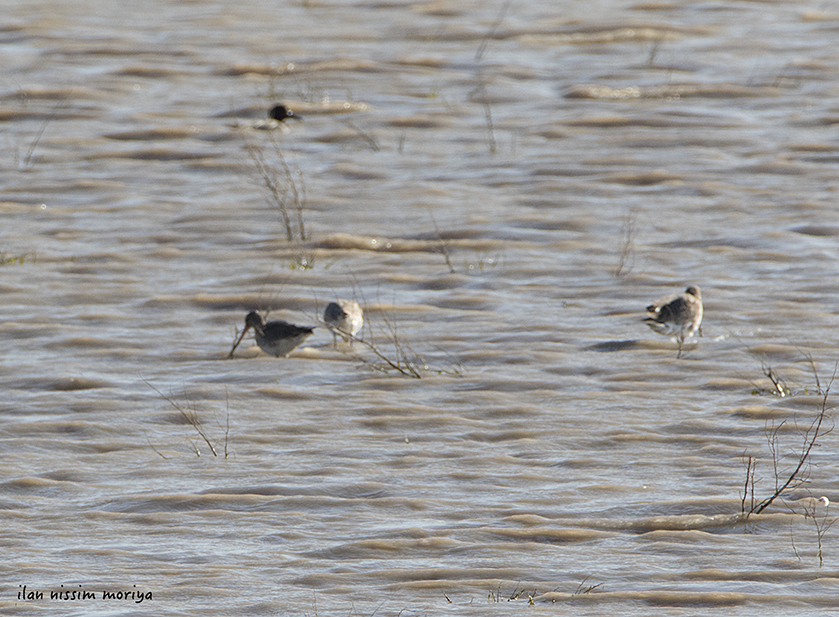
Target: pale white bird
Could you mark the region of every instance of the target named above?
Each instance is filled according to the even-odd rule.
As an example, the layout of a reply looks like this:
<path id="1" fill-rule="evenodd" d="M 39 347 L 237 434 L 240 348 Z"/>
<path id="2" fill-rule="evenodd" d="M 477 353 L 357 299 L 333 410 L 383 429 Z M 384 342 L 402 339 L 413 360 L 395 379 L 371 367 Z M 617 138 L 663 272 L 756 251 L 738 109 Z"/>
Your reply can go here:
<path id="1" fill-rule="evenodd" d="M 356 301 L 340 299 L 334 302 L 330 302 L 326 307 L 324 313 L 324 322 L 330 329 L 333 333 L 333 343 L 337 348 L 337 337 L 340 336 L 346 342 L 351 344 L 353 339 L 363 326 L 363 311 L 360 305 Z"/>

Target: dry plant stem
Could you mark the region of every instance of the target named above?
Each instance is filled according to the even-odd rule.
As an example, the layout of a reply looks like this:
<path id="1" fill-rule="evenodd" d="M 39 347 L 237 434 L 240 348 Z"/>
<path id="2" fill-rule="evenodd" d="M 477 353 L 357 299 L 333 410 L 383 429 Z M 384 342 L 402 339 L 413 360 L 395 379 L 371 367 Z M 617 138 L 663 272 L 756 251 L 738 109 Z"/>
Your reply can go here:
<path id="1" fill-rule="evenodd" d="M 429 214 L 431 218 L 439 243 L 440 252 L 443 254 L 447 267 L 448 266 L 450 273 L 454 274 L 456 272 L 451 262 L 448 244 L 443 238 L 433 213 L 429 209 Z"/>
<path id="2" fill-rule="evenodd" d="M 387 372 L 386 367 L 394 370 L 403 375 L 417 379 L 422 379 L 419 370 L 413 362 L 409 360 L 406 349 L 400 341 L 397 334 L 394 326 L 386 319 L 384 320 L 387 325 L 390 332 L 395 351 L 395 359 L 391 359 L 374 344 L 364 339 L 359 339 L 352 336 L 352 340 L 360 343 L 369 349 L 378 358 L 385 363 L 385 367 L 381 367 L 362 359 L 361 360 L 373 368 L 382 372 Z"/>
<path id="3" fill-rule="evenodd" d="M 793 531 L 793 524 L 790 520 L 790 538 L 791 546 L 795 555 L 797 560 L 801 563 L 801 557 L 798 551 L 795 543 L 795 539 Z"/>
<path id="4" fill-rule="evenodd" d="M 382 320 L 386 326 L 388 342 L 393 345 L 394 353 L 390 355 L 375 343 L 373 326 L 374 320 L 365 317 L 364 323 L 365 339 L 354 335 L 349 336 L 349 340 L 353 343 L 357 342 L 371 351 L 381 363 L 368 360 L 360 355 L 355 356 L 360 362 L 379 372 L 386 373 L 394 371 L 404 376 L 418 379 L 422 379 L 422 372 L 431 370 L 425 363 L 420 355 L 401 339 L 396 325 L 386 314 L 382 312 Z M 361 304 L 368 304 L 354 275 L 351 275 L 354 290 L 353 297 L 358 297 Z M 451 371 L 439 369 L 434 371 L 439 374 L 450 374 L 461 375 L 460 370 Z"/>
<path id="5" fill-rule="evenodd" d="M 494 37 L 496 32 L 503 21 L 508 10 L 512 3 L 512 0 L 506 0 L 499 12 L 497 19 L 493 23 L 487 33 L 482 40 L 476 52 L 476 62 L 480 62 L 485 53 L 490 40 Z M 490 104 L 486 96 L 486 85 L 482 80 L 477 90 L 481 95 L 484 101 L 483 104 L 487 130 L 488 145 L 490 154 L 495 154 L 497 150 Z"/>
<path id="6" fill-rule="evenodd" d="M 808 352 L 805 352 L 799 349 L 799 351 L 805 358 L 808 362 L 810 366 L 814 376 L 816 387 L 816 393 L 823 394 L 818 373 L 812 354 Z"/>
<path id="7" fill-rule="evenodd" d="M 170 397 L 167 396 L 149 382 L 145 380 L 142 380 L 162 398 L 175 408 L 186 422 L 192 426 L 207 445 L 214 456 L 218 455 L 197 414 L 194 409 L 185 409 Z M 200 457 L 200 450 L 190 442 L 195 453 Z"/>
<path id="8" fill-rule="evenodd" d="M 767 438 L 772 452 L 776 479 L 776 487 L 772 495 L 751 508 L 748 515 L 761 513 L 789 488 L 797 486 L 806 481 L 806 471 L 810 458 L 811 453 L 819 438 L 829 432 L 822 429 L 827 413 L 827 404 L 833 377 L 825 390 L 823 397 L 822 405 L 819 413 L 811 425 L 804 433 L 804 443 L 796 466 L 792 472 L 782 483 L 778 468 L 778 456 L 777 443 L 778 433 L 783 423 L 769 433 Z"/>
<path id="9" fill-rule="evenodd" d="M 746 514 L 746 502 L 748 498 L 750 500 L 749 510 L 753 509 L 755 504 L 755 496 L 754 491 L 755 483 L 756 459 L 751 456 L 745 457 L 746 474 L 744 484 L 743 493 L 741 501 L 741 513 Z"/>
<path id="10" fill-rule="evenodd" d="M 476 52 L 475 60 L 478 62 L 482 60 L 489 42 L 493 37 L 502 23 L 509 8 L 512 3 L 512 0 L 506 0 L 502 6 L 496 19 L 491 26 L 487 33 L 482 40 Z"/>
<path id="11" fill-rule="evenodd" d="M 156 454 L 157 454 L 162 458 L 168 460 L 169 457 L 166 456 L 161 452 L 152 444 L 147 435 L 146 434 L 148 444 Z"/>
<path id="12" fill-rule="evenodd" d="M 359 127 L 351 120 L 345 120 L 346 125 L 356 132 L 368 146 L 370 150 L 376 152 L 380 151 L 380 147 L 378 142 L 374 136 L 369 132 Z"/>
<path id="13" fill-rule="evenodd" d="M 229 393 L 226 387 L 225 390 L 225 397 L 226 407 L 225 420 L 225 424 L 223 428 L 224 432 L 224 458 L 228 460 L 229 454 L 229 448 L 230 422 L 229 397 Z"/>
<path id="14" fill-rule="evenodd" d="M 648 59 L 647 65 L 650 69 L 655 66 L 655 59 L 659 49 L 661 43 L 661 39 L 658 39 L 653 42 Z"/>
<path id="15" fill-rule="evenodd" d="M 305 186 L 302 181 L 297 178 L 287 162 L 282 149 L 272 133 L 269 138 L 272 145 L 278 169 L 267 160 L 264 148 L 258 145 L 247 136 L 243 136 L 245 148 L 254 166 L 254 173 L 257 184 L 265 190 L 271 203 L 279 210 L 285 229 L 286 237 L 289 242 L 306 240 L 306 233 L 303 218 L 303 211 L 305 203 Z M 296 226 L 292 219 L 292 208 L 295 212 Z"/>
<path id="16" fill-rule="evenodd" d="M 494 129 L 489 101 L 485 99 L 483 104 L 484 108 L 487 131 L 488 145 L 490 154 L 495 154 L 497 151 L 496 142 L 494 134 Z M 483 85 L 481 89 L 484 89 Z"/>
<path id="17" fill-rule="evenodd" d="M 600 583 L 594 585 L 584 586 L 587 581 L 592 577 L 588 575 L 578 586 L 572 595 L 588 594 L 597 588 L 604 584 Z"/>
<path id="18" fill-rule="evenodd" d="M 385 364 L 380 366 L 359 357 L 363 363 L 380 372 L 386 372 L 390 369 L 394 370 L 401 375 L 417 379 L 422 379 L 418 368 L 410 359 L 407 352 L 411 349 L 401 342 L 396 325 L 383 313 L 382 318 L 388 331 L 388 336 L 394 347 L 395 359 L 391 359 L 372 342 L 373 338 L 372 320 L 365 319 L 365 325 L 370 341 L 352 336 L 351 340 L 359 342 L 370 350 L 378 358 Z M 358 283 L 354 281 L 354 288 Z"/>
<path id="19" fill-rule="evenodd" d="M 67 101 L 63 100 L 55 106 L 50 116 L 46 119 L 44 121 L 40 127 L 23 161 L 22 168 L 25 169 L 29 167 L 33 154 L 43 135 L 47 127 L 56 116 L 60 110 L 67 105 Z"/>
<path id="20" fill-rule="evenodd" d="M 765 376 L 770 380 L 773 385 L 772 394 L 779 396 L 781 398 L 785 397 L 790 391 L 785 382 L 771 367 L 768 367 L 762 363 L 762 370 Z"/>
<path id="21" fill-rule="evenodd" d="M 624 218 L 622 226 L 622 235 L 619 253 L 619 260 L 615 272 L 615 277 L 620 278 L 629 274 L 634 267 L 635 259 L 635 240 L 637 229 L 637 208 L 631 207 L 627 212 Z"/>
<path id="22" fill-rule="evenodd" d="M 814 504 L 810 513 L 810 515 L 813 520 L 817 535 L 818 549 L 818 554 L 820 569 L 824 565 L 823 542 L 824 537 L 832 525 L 837 521 L 836 517 L 829 521 L 827 520 L 827 505 L 825 508 L 825 512 L 821 519 L 816 515 L 816 507 Z"/>
<path id="23" fill-rule="evenodd" d="M 824 538 L 829 530 L 837 520 L 836 518 L 829 519 L 829 502 L 825 505 L 823 514 L 820 517 L 817 511 L 817 504 L 822 500 L 816 500 L 810 494 L 810 503 L 804 506 L 801 513 L 790 507 L 790 511 L 794 514 L 801 514 L 805 520 L 812 519 L 816 531 L 817 545 L 817 555 L 819 559 L 819 567 L 822 568 L 824 564 Z M 791 532 L 791 538 L 793 550 L 799 560 L 801 560 L 797 549 Z"/>

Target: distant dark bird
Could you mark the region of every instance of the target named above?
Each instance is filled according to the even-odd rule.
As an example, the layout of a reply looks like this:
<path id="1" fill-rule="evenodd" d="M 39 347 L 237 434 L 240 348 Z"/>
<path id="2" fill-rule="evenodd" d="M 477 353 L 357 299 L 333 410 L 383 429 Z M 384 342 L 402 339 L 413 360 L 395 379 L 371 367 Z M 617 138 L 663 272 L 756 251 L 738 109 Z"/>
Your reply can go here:
<path id="1" fill-rule="evenodd" d="M 288 118 L 298 120 L 302 118 L 282 104 L 278 104 L 271 108 L 268 115 L 272 119 L 281 122 Z"/>
<path id="2" fill-rule="evenodd" d="M 265 353 L 278 357 L 285 357 L 313 333 L 313 328 L 296 326 L 280 320 L 264 323 L 258 312 L 252 311 L 246 316 L 244 329 L 229 353 L 228 358 L 232 357 L 235 350 L 249 329 L 254 329 L 256 343 Z"/>
<path id="3" fill-rule="evenodd" d="M 302 118 L 282 104 L 277 104 L 269 110 L 268 117 L 256 120 L 249 125 L 252 129 L 271 131 L 278 130 L 283 133 L 289 133 L 291 128 L 283 121 L 287 119 L 302 120 Z"/>
<path id="4" fill-rule="evenodd" d="M 699 286 L 689 286 L 683 294 L 671 295 L 657 301 L 646 308 L 649 315 L 644 321 L 652 329 L 662 335 L 676 337 L 679 347 L 677 358 L 680 357 L 685 339 L 691 336 L 696 332 L 701 336 L 701 324 L 703 316 L 703 305 Z"/>
<path id="5" fill-rule="evenodd" d="M 356 333 L 360 330 L 363 325 L 363 311 L 360 305 L 356 301 L 340 299 L 335 302 L 332 302 L 327 305 L 324 312 L 324 321 L 333 333 L 333 343 L 337 348 L 337 336 L 341 336 L 344 341 L 351 343 Z"/>

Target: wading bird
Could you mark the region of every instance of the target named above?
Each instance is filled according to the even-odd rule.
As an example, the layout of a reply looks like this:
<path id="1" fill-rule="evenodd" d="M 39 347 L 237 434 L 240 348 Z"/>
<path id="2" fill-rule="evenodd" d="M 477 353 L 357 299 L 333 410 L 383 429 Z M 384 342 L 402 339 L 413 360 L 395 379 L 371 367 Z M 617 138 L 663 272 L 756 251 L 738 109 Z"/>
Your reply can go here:
<path id="1" fill-rule="evenodd" d="M 274 120 L 281 122 L 288 118 L 299 120 L 302 118 L 283 104 L 277 104 L 269 112 L 269 117 Z"/>
<path id="2" fill-rule="evenodd" d="M 232 357 L 235 350 L 249 329 L 254 329 L 256 343 L 265 353 L 278 357 L 285 357 L 313 333 L 313 328 L 296 326 L 280 320 L 264 323 L 258 312 L 252 311 L 246 316 L 244 329 L 229 353 L 228 358 Z"/>
<path id="3" fill-rule="evenodd" d="M 676 337 L 679 348 L 677 358 L 680 357 L 685 339 L 691 336 L 696 332 L 701 336 L 701 324 L 703 316 L 703 305 L 699 286 L 689 286 L 683 294 L 671 295 L 657 301 L 646 308 L 649 315 L 644 321 L 652 329 L 659 334 Z"/>
<path id="4" fill-rule="evenodd" d="M 344 341 L 351 344 L 352 340 L 363 325 L 363 313 L 362 309 L 358 303 L 351 300 L 340 299 L 335 302 L 331 302 L 326 306 L 323 319 L 325 323 L 333 333 L 333 342 L 335 347 L 337 347 L 337 337 L 341 336 Z"/>
<path id="5" fill-rule="evenodd" d="M 279 130 L 283 133 L 287 133 L 290 131 L 289 126 L 283 121 L 287 119 L 298 120 L 302 120 L 302 117 L 295 113 L 283 104 L 278 104 L 271 108 L 268 113 L 268 117 L 254 121 L 250 124 L 250 128 L 269 131 Z"/>

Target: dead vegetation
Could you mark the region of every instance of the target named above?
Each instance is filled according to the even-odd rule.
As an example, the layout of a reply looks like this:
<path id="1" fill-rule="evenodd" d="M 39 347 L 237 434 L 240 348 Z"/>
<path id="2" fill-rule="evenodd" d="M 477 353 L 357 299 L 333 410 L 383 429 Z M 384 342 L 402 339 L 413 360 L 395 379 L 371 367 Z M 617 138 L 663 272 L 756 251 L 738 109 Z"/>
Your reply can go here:
<path id="1" fill-rule="evenodd" d="M 226 401 L 226 411 L 223 425 L 216 416 L 216 426 L 222 433 L 221 440 L 212 437 L 209 430 L 202 420 L 194 403 L 184 393 L 185 403 L 180 403 L 172 396 L 167 396 L 147 380 L 143 380 L 146 384 L 175 409 L 185 424 L 191 426 L 200 439 L 207 446 L 214 457 L 223 456 L 224 460 L 229 457 L 230 427 L 230 417 L 229 400 Z M 201 456 L 200 446 L 187 436 L 187 440 L 191 449 L 196 456 Z M 167 458 L 155 446 L 150 443 L 153 450 L 163 458 Z"/>
<path id="2" fill-rule="evenodd" d="M 613 275 L 617 278 L 621 278 L 630 274 L 635 264 L 635 242 L 637 234 L 637 208 L 631 207 L 627 211 L 624 217 L 621 230 L 621 237 L 618 249 L 618 262 Z"/>
<path id="3" fill-rule="evenodd" d="M 394 373 L 399 375 L 421 380 L 423 371 L 427 371 L 428 367 L 422 358 L 400 334 L 397 322 L 383 312 L 380 319 L 384 325 L 384 333 L 376 336 L 369 316 L 365 322 L 366 338 L 352 337 L 352 341 L 359 343 L 373 354 L 375 359 L 366 358 L 360 354 L 356 354 L 357 359 L 365 366 L 375 371 L 383 373 Z"/>
<path id="4" fill-rule="evenodd" d="M 797 449 L 792 449 L 781 444 L 781 433 L 787 426 L 787 421 L 783 421 L 778 424 L 770 423 L 766 428 L 765 434 L 773 471 L 774 487 L 769 496 L 762 499 L 756 499 L 756 486 L 759 481 L 756 477 L 758 459 L 752 456 L 745 457 L 744 464 L 746 471 L 740 511 L 747 516 L 761 513 L 781 496 L 808 483 L 810 479 L 811 467 L 811 455 L 819 440 L 832 431 L 832 426 L 827 427 L 826 422 L 830 387 L 824 393 L 821 407 L 816 416 L 808 426 L 802 427 L 796 423 L 794 429 L 801 437 L 801 446 Z"/>
<path id="5" fill-rule="evenodd" d="M 264 192 L 267 200 L 279 213 L 287 241 L 299 244 L 308 239 L 303 215 L 307 199 L 307 192 L 302 172 L 299 168 L 293 168 L 287 161 L 283 148 L 273 132 L 267 132 L 267 147 L 243 133 L 244 146 L 252 165 L 252 175 L 254 183 Z"/>
<path id="6" fill-rule="evenodd" d="M 813 467 L 812 456 L 824 438 L 832 432 L 833 425 L 828 413 L 830 392 L 839 364 L 835 364 L 831 378 L 826 386 L 822 387 L 812 356 L 807 356 L 814 373 L 816 384 L 815 389 L 821 396 L 821 403 L 814 418 L 805 424 L 800 424 L 798 419 L 776 423 L 772 421 L 765 426 L 765 436 L 771 467 L 771 483 L 763 498 L 758 497 L 762 478 L 757 475 L 759 459 L 751 455 L 744 455 L 743 464 L 745 471 L 741 499 L 741 513 L 746 520 L 753 515 L 759 515 L 779 499 L 790 496 L 795 491 L 811 484 Z M 826 496 L 815 500 L 810 493 L 810 499 L 800 508 L 785 504 L 791 512 L 803 516 L 805 520 L 812 522 L 816 532 L 819 565 L 824 566 L 823 539 L 836 520 L 828 515 L 829 500 Z M 777 397 L 789 396 L 790 390 L 776 372 L 764 365 L 764 373 L 773 384 Z M 797 436 L 797 445 L 789 443 L 788 435 Z M 798 554 L 793 535 L 793 550 Z M 818 509 L 818 503 L 823 503 L 824 508 Z"/>

